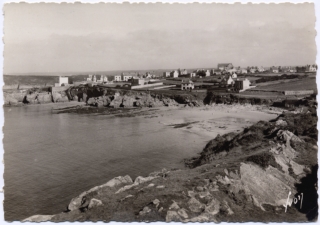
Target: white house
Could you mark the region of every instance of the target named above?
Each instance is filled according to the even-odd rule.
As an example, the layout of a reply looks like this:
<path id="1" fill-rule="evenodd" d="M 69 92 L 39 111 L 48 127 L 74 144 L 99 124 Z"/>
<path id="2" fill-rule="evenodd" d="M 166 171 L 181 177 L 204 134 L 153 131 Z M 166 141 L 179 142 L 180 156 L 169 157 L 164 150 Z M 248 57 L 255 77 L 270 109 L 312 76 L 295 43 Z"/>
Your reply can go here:
<path id="1" fill-rule="evenodd" d="M 213 69 L 212 72 L 214 75 L 221 75 L 221 70 L 219 69 Z"/>
<path id="2" fill-rule="evenodd" d="M 258 70 L 258 72 L 264 72 L 266 70 L 262 67 L 259 67 Z"/>
<path id="3" fill-rule="evenodd" d="M 250 73 L 255 73 L 256 71 L 256 69 L 252 68 L 250 69 Z"/>
<path id="4" fill-rule="evenodd" d="M 210 74 L 210 70 L 205 70 L 205 76 L 210 76 L 211 72 Z"/>
<path id="5" fill-rule="evenodd" d="M 104 75 L 101 75 L 99 80 L 96 81 L 99 83 L 109 82 L 108 81 L 108 77 Z"/>
<path id="6" fill-rule="evenodd" d="M 316 72 L 317 70 L 317 66 L 315 65 L 310 65 L 306 67 L 306 72 Z"/>
<path id="7" fill-rule="evenodd" d="M 181 86 L 181 90 L 189 90 L 194 89 L 194 83 L 190 80 L 182 80 Z"/>
<path id="8" fill-rule="evenodd" d="M 165 77 L 170 77 L 170 72 L 164 72 L 163 75 Z"/>
<path id="9" fill-rule="evenodd" d="M 241 72 L 241 74 L 247 74 L 249 72 L 245 69 L 242 69 Z"/>
<path id="10" fill-rule="evenodd" d="M 68 86 L 69 84 L 69 82 L 68 77 L 63 76 L 59 76 L 59 86 Z"/>
<path id="11" fill-rule="evenodd" d="M 250 87 L 251 82 L 246 78 L 244 79 L 239 80 L 239 79 L 235 81 L 234 88 L 239 91 L 249 89 Z"/>
<path id="12" fill-rule="evenodd" d="M 234 79 L 238 78 L 237 77 L 237 74 L 235 73 L 234 73 L 230 76 Z"/>
<path id="13" fill-rule="evenodd" d="M 115 75 L 114 77 L 114 81 L 121 82 L 122 80 L 122 76 L 120 75 Z"/>
<path id="14" fill-rule="evenodd" d="M 180 75 L 187 75 L 188 73 L 189 72 L 185 69 L 181 71 L 180 70 Z"/>
<path id="15" fill-rule="evenodd" d="M 132 77 L 131 75 L 123 75 L 122 78 L 122 80 L 127 82 L 128 81 L 133 78 Z"/>
<path id="16" fill-rule="evenodd" d="M 272 71 L 274 73 L 279 73 L 279 70 L 277 68 L 273 68 Z"/>
<path id="17" fill-rule="evenodd" d="M 220 84 L 223 86 L 233 85 L 235 82 L 232 78 L 231 76 L 226 76 L 228 77 L 223 77 L 223 79 L 222 79 Z"/>
<path id="18" fill-rule="evenodd" d="M 173 70 L 170 74 L 171 77 L 176 78 L 179 76 L 179 73 L 176 69 L 174 72 Z"/>
<path id="19" fill-rule="evenodd" d="M 298 71 L 294 68 L 290 68 L 289 71 L 291 73 L 296 73 Z"/>
<path id="20" fill-rule="evenodd" d="M 86 80 L 88 81 L 92 81 L 93 75 L 91 74 L 89 74 L 87 79 Z"/>
<path id="21" fill-rule="evenodd" d="M 131 80 L 131 82 L 133 86 L 140 85 L 144 85 L 145 81 L 143 78 L 135 77 L 134 76 Z"/>

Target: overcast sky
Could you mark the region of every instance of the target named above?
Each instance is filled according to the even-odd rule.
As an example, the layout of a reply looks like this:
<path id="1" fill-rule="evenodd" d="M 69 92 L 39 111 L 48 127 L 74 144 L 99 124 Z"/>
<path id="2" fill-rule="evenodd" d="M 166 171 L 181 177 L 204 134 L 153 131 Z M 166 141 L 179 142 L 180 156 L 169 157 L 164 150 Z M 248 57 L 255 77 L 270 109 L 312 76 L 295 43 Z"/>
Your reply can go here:
<path id="1" fill-rule="evenodd" d="M 300 4 L 256 4 L 252 5 L 206 4 L 141 4 L 54 4 L 44 3 L 38 4 L 14 3 L 5 5 L 4 10 L 4 52 L 4 74 L 20 73 L 101 71 L 114 70 L 162 69 L 171 68 L 205 68 L 216 67 L 218 63 L 232 63 L 236 66 L 262 66 L 301 65 L 315 63 L 316 53 L 315 34 L 315 14 L 314 5 L 310 3 Z"/>

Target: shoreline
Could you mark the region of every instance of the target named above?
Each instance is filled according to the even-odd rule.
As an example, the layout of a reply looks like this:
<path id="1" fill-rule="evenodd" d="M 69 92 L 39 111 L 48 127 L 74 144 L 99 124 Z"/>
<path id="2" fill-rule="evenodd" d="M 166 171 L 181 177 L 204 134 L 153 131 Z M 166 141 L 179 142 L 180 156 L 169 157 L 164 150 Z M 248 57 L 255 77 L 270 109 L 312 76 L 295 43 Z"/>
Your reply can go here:
<path id="1" fill-rule="evenodd" d="M 274 210 L 280 212 L 284 210 L 283 205 L 287 198 L 288 190 L 296 194 L 294 183 L 311 172 L 313 163 L 309 161 L 303 161 L 292 157 L 303 152 L 304 148 L 298 147 L 297 143 L 308 145 L 300 134 L 306 132 L 302 129 L 307 129 L 313 124 L 305 124 L 297 136 L 290 132 L 290 121 L 295 118 L 302 119 L 306 116 L 312 118 L 310 114 L 298 114 L 286 113 L 270 122 L 261 121 L 243 130 L 235 136 L 231 133 L 227 133 L 221 137 L 228 137 L 232 140 L 242 141 L 250 137 L 246 135 L 247 130 L 252 130 L 257 137 L 253 139 L 261 145 L 263 151 L 258 151 L 251 153 L 237 153 L 237 147 L 233 155 L 223 152 L 216 154 L 215 158 L 202 158 L 209 153 L 202 152 L 199 159 L 212 161 L 198 165 L 194 164 L 192 169 L 187 168 L 178 170 L 166 169 L 151 173 L 146 177 L 136 177 L 133 181 L 128 175 L 116 177 L 101 185 L 95 186 L 72 199 L 68 206 L 68 212 L 51 215 L 34 215 L 22 221 L 40 222 L 49 220 L 54 222 L 65 221 L 86 221 L 87 216 L 91 218 L 100 218 L 93 221 L 111 221 L 114 213 L 126 209 L 127 214 L 123 217 L 124 221 L 149 221 L 212 222 L 223 222 L 227 217 L 229 221 L 238 221 L 240 215 L 243 221 L 262 221 L 261 218 L 266 218 L 274 212 L 266 207 L 265 203 Z M 271 221 L 303 221 L 304 214 L 300 213 L 293 207 L 288 207 L 288 214 L 278 213 Z M 264 126 L 268 126 L 267 130 L 276 128 L 280 129 L 272 142 L 287 143 L 282 146 L 282 154 L 275 147 L 278 143 L 272 143 L 258 133 L 265 132 Z M 272 157 L 274 161 L 268 161 L 266 165 L 256 159 L 258 157 Z M 240 209 L 236 199 L 248 198 L 242 196 L 251 196 Z M 290 164 L 293 170 L 290 174 L 281 171 Z M 251 147 L 251 143 L 247 141 L 244 147 L 248 152 Z M 101 209 L 107 210 L 105 214 L 101 219 L 100 215 Z M 235 196 L 231 198 L 227 193 L 231 191 Z M 217 136 L 214 140 L 225 141 Z M 237 189 L 244 190 L 244 192 L 236 192 Z M 260 180 L 256 184 L 252 179 Z M 249 207 L 243 212 L 243 206 Z M 262 189 L 266 196 L 260 194 Z M 253 211 L 256 217 L 251 217 Z M 307 170 L 302 172 L 304 166 Z M 225 194 L 223 190 L 229 190 Z M 258 185 L 252 187 L 253 183 Z M 266 146 L 268 150 L 263 150 Z M 248 186 L 243 186 L 242 182 Z"/>

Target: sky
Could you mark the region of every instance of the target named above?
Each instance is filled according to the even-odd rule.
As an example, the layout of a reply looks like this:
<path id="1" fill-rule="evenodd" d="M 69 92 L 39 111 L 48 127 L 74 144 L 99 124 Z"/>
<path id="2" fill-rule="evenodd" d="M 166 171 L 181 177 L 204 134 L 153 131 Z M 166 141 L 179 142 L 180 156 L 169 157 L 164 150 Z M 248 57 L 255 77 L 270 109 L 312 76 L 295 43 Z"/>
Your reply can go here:
<path id="1" fill-rule="evenodd" d="M 96 4 L 66 3 L 62 4 L 48 3 L 29 4 L 25 3 L 13 3 L 4 5 L 4 74 L 35 73 L 58 73 L 121 70 L 146 70 L 188 68 L 216 68 L 218 63 L 231 63 L 235 66 L 287 66 L 311 64 L 315 63 L 316 57 L 315 28 L 315 11 L 313 3 L 295 4 L 286 3 L 280 4 L 167 4 L 118 4 L 106 3 Z"/>

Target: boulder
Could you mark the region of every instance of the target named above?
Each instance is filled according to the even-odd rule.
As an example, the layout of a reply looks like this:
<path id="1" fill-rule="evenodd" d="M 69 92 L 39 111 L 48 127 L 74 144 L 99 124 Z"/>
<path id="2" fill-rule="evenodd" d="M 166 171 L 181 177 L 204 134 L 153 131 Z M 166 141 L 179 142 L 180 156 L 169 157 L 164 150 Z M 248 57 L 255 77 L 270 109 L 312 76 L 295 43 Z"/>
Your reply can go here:
<path id="1" fill-rule="evenodd" d="M 151 202 L 154 202 L 152 203 L 156 205 L 160 203 L 160 200 L 156 199 Z"/>
<path id="2" fill-rule="evenodd" d="M 193 212 L 201 212 L 204 208 L 204 204 L 203 204 L 200 202 L 195 198 L 191 198 L 188 202 L 187 204 L 188 204 L 189 209 Z"/>
<path id="3" fill-rule="evenodd" d="M 102 201 L 94 198 L 92 198 L 89 203 L 88 207 L 89 209 L 99 206 L 103 205 Z"/>
<path id="4" fill-rule="evenodd" d="M 31 104 L 35 104 L 38 103 L 37 96 L 38 98 L 38 94 L 36 93 L 31 93 L 33 94 L 29 94 L 25 95 L 25 97 L 23 101 L 25 103 Z"/>
<path id="5" fill-rule="evenodd" d="M 110 102 L 109 106 L 115 108 L 119 108 L 122 104 L 122 97 L 119 95 L 115 95 L 114 99 Z"/>
<path id="6" fill-rule="evenodd" d="M 88 192 L 84 192 L 77 197 L 73 198 L 70 202 L 68 206 L 68 210 L 72 211 L 77 210 L 80 208 L 81 208 L 82 205 L 84 201 L 82 200 L 86 198 L 85 197 L 87 193 Z"/>
<path id="7" fill-rule="evenodd" d="M 133 182 L 130 176 L 128 175 L 124 176 L 119 176 L 112 179 L 105 184 L 101 186 L 103 186 L 103 187 L 107 186 L 108 187 L 113 187 L 117 186 L 121 184 L 123 185 L 132 184 Z"/>
<path id="8" fill-rule="evenodd" d="M 145 206 L 143 209 L 143 211 L 142 209 L 139 213 L 139 215 L 145 215 L 150 212 L 151 212 L 151 209 L 149 207 Z"/>
<path id="9" fill-rule="evenodd" d="M 169 208 L 169 210 L 174 209 L 175 210 L 180 209 L 179 205 L 174 201 L 173 202 Z"/>
<path id="10" fill-rule="evenodd" d="M 188 215 L 185 209 L 183 208 L 181 209 L 180 209 L 177 211 L 180 217 L 184 218 L 182 219 L 187 219 L 188 217 Z"/>
<path id="11" fill-rule="evenodd" d="M 54 215 L 34 215 L 32 216 L 27 218 L 21 221 L 24 222 L 43 222 L 50 221 Z"/>
<path id="12" fill-rule="evenodd" d="M 229 203 L 225 200 L 224 199 L 222 206 L 222 207 L 224 210 L 225 211 L 226 211 L 228 215 L 233 215 L 234 213 L 228 204 Z"/>
<path id="13" fill-rule="evenodd" d="M 146 177 L 139 176 L 135 179 L 134 183 L 136 184 L 140 184 L 153 180 L 155 177 L 150 176 Z"/>
<path id="14" fill-rule="evenodd" d="M 18 100 L 13 97 L 9 95 L 5 96 L 4 97 L 4 105 L 17 105 L 18 104 Z"/>
<path id="15" fill-rule="evenodd" d="M 196 187 L 197 191 L 204 191 L 204 188 L 200 186 L 198 186 Z"/>
<path id="16" fill-rule="evenodd" d="M 137 186 L 141 184 L 152 180 L 156 178 L 157 177 L 148 176 L 150 177 L 144 177 L 138 176 L 135 180 L 133 184 L 127 185 L 119 189 L 116 193 L 117 194 L 130 189 L 133 187 Z"/>
<path id="17" fill-rule="evenodd" d="M 276 121 L 275 125 L 278 126 L 282 126 L 283 127 L 288 125 L 287 122 L 281 119 L 280 119 Z"/>
<path id="18" fill-rule="evenodd" d="M 39 103 L 51 103 L 52 101 L 52 96 L 50 92 L 46 92 L 48 93 L 39 93 L 37 98 Z"/>
<path id="19" fill-rule="evenodd" d="M 179 215 L 176 211 L 168 211 L 166 217 L 166 222 L 170 222 L 173 221 L 178 222 L 182 221 L 181 217 Z"/>
<path id="20" fill-rule="evenodd" d="M 57 92 L 54 92 L 56 93 L 52 93 L 52 98 L 53 102 L 65 102 L 69 101 L 69 100 L 65 92 L 59 92 L 61 93 Z"/>
<path id="21" fill-rule="evenodd" d="M 211 215 L 217 215 L 215 214 L 219 213 L 220 209 L 220 202 L 218 200 L 214 199 L 213 198 L 209 204 L 205 206 L 205 210 L 204 210 L 205 212 L 210 214 Z"/>
<path id="22" fill-rule="evenodd" d="M 136 100 L 130 96 L 127 96 L 125 95 L 122 100 L 122 107 L 132 107 L 136 104 L 135 103 Z"/>

